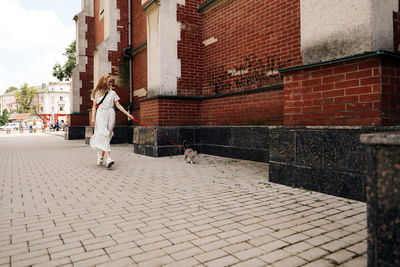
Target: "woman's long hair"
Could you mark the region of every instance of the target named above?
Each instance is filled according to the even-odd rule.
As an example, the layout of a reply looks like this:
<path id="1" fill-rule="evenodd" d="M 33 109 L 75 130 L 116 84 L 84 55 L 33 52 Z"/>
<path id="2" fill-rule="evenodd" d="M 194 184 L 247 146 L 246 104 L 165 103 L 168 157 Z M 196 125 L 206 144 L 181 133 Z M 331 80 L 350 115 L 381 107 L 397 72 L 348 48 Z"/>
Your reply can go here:
<path id="1" fill-rule="evenodd" d="M 109 86 L 108 85 L 108 78 L 111 77 L 109 74 L 105 74 L 100 77 L 96 86 L 94 90 L 92 91 L 91 96 L 92 99 L 95 99 L 97 93 L 99 93 L 100 96 L 104 95 L 108 90 Z"/>

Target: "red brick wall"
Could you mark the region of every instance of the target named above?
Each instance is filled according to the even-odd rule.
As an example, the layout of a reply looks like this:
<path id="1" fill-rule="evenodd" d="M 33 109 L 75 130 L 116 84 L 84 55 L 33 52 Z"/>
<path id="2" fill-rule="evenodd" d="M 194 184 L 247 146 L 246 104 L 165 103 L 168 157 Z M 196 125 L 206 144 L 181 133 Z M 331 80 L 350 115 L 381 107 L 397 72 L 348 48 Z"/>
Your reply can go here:
<path id="1" fill-rule="evenodd" d="M 88 120 L 89 116 L 87 115 L 76 115 L 72 114 L 68 116 L 67 122 L 69 126 L 88 126 Z"/>
<path id="2" fill-rule="evenodd" d="M 177 19 L 181 24 L 181 37 L 178 43 L 178 57 L 181 62 L 181 76 L 178 80 L 177 89 L 179 95 L 201 95 L 202 91 L 201 89 L 203 78 L 203 59 L 202 61 L 203 48 L 201 32 L 202 30 L 201 17 L 198 11 L 197 11 L 200 4 L 200 0 L 186 0 L 184 5 L 178 5 L 177 12 Z"/>
<path id="3" fill-rule="evenodd" d="M 289 67 L 302 64 L 300 45 L 300 0 L 278 0 L 272 1 L 250 0 L 245 1 L 239 0 L 231 0 L 214 7 L 202 13 L 202 41 L 214 37 L 219 41 L 203 47 L 204 72 L 203 95 L 214 95 L 217 88 L 219 93 L 224 93 L 264 87 L 272 82 L 276 82 L 281 80 L 280 74 L 266 74 L 267 71 L 276 70 L 283 67 Z M 240 75 L 233 75 L 229 70 L 236 69 L 236 74 L 240 74 L 240 69 L 249 71 Z"/>
<path id="4" fill-rule="evenodd" d="M 365 58 L 327 65 L 296 71 L 285 73 L 284 104 L 284 125 L 382 125 L 380 107 L 381 109 L 380 61 L 379 57 L 368 57 Z"/>
<path id="5" fill-rule="evenodd" d="M 391 125 L 400 124 L 400 62 L 394 62 L 394 60 L 389 58 L 383 57 L 382 60 L 382 107 L 383 125 Z"/>
<path id="6" fill-rule="evenodd" d="M 159 99 L 150 99 L 152 100 L 147 100 L 142 102 L 140 106 L 140 117 L 139 121 L 145 125 L 150 126 L 158 126 L 159 124 L 159 109 L 158 107 L 159 103 Z"/>
<path id="7" fill-rule="evenodd" d="M 141 51 L 134 55 L 133 60 L 133 86 L 134 90 L 137 90 L 145 88 L 147 91 L 147 50 L 145 49 Z M 135 106 L 139 106 L 139 97 L 134 97 L 134 104 Z"/>
<path id="8" fill-rule="evenodd" d="M 101 20 L 99 19 L 100 17 L 99 11 L 100 7 L 100 0 L 94 0 L 94 23 L 95 43 L 96 48 L 100 43 L 104 41 L 104 15 Z"/>
<path id="9" fill-rule="evenodd" d="M 199 116 L 200 112 L 200 101 L 196 100 L 168 99 L 152 99 L 141 102 L 146 104 L 141 106 L 141 123 L 148 126 L 175 126 L 198 125 L 200 120 Z"/>
<path id="10" fill-rule="evenodd" d="M 142 10 L 141 0 L 134 0 L 132 4 L 132 10 L 133 14 L 132 19 L 132 47 L 136 48 L 141 45 L 147 41 L 147 37 L 146 14 Z M 145 46 L 143 49 L 136 53 L 133 57 L 133 89 L 137 90 L 145 88 L 147 91 L 147 50 Z M 137 107 L 140 105 L 139 100 L 139 97 L 134 97 L 134 106 Z M 140 112 L 136 112 L 138 116 Z M 146 97 L 144 96 L 140 98 Z"/>
<path id="11" fill-rule="evenodd" d="M 202 101 L 201 116 L 201 124 L 204 125 L 278 125 L 283 123 L 283 93 L 282 89 L 274 89 L 274 90 L 223 97 L 208 99 Z"/>
<path id="12" fill-rule="evenodd" d="M 132 20 L 132 47 L 134 48 L 145 42 L 147 39 L 146 13 L 142 11 L 142 9 L 141 0 L 132 0 L 132 15 L 133 13 Z"/>

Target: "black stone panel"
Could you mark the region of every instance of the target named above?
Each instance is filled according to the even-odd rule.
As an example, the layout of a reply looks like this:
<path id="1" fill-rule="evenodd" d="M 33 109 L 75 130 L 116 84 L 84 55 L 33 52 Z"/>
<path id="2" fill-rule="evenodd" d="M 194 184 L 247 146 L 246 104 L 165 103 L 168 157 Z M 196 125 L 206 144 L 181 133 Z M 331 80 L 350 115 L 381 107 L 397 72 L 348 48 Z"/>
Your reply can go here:
<path id="1" fill-rule="evenodd" d="M 230 146 L 237 147 L 255 149 L 268 149 L 269 144 L 268 140 L 270 139 L 268 137 L 269 131 L 267 127 L 231 127 L 231 135 Z"/>
<path id="2" fill-rule="evenodd" d="M 129 128 L 128 126 L 127 134 L 128 142 L 129 144 L 133 144 L 134 133 L 134 129 L 135 127 L 130 126 Z"/>
<path id="3" fill-rule="evenodd" d="M 221 146 L 205 144 L 206 145 L 202 145 L 200 150 L 202 154 L 207 154 L 225 157 L 227 157 L 239 159 L 250 160 L 260 162 L 268 162 L 268 151 L 266 150 L 258 150 L 254 149 L 242 148 L 226 146 Z"/>
<path id="4" fill-rule="evenodd" d="M 365 192 L 364 188 L 365 182 L 365 176 L 351 173 L 346 173 L 338 172 L 327 169 L 314 168 L 305 166 L 298 166 L 274 162 L 270 162 L 269 167 L 270 172 L 269 181 L 294 187 L 301 187 L 310 190 L 360 201 L 365 201 Z"/>
<path id="5" fill-rule="evenodd" d="M 178 148 L 177 152 L 183 152 L 182 147 L 185 140 L 187 147 L 192 148 L 195 144 L 195 129 L 187 127 L 161 127 L 157 129 L 157 147 L 170 146 L 174 146 Z M 170 156 L 170 154 L 167 155 Z"/>
<path id="6" fill-rule="evenodd" d="M 296 131 L 296 138 L 295 163 L 296 165 L 347 172 L 366 174 L 366 147 L 360 141 L 360 131 L 350 129 L 348 130 L 302 130 Z"/>
<path id="7" fill-rule="evenodd" d="M 317 191 L 318 187 L 317 183 L 315 181 L 312 171 L 310 167 L 297 166 L 276 162 L 270 161 L 269 166 L 269 181 L 276 183 L 285 185 L 299 188 L 301 187 L 313 191 Z"/>
<path id="8" fill-rule="evenodd" d="M 190 127 L 183 127 L 179 128 L 179 136 L 178 141 L 177 139 L 179 145 L 183 144 L 184 141 L 186 141 L 187 146 L 193 148 L 194 145 L 197 144 L 196 141 L 196 128 Z"/>
<path id="9" fill-rule="evenodd" d="M 65 140 L 81 140 L 85 139 L 85 126 L 68 126 L 66 132 L 65 136 Z"/>
<path id="10" fill-rule="evenodd" d="M 115 126 L 113 130 L 114 134 L 110 142 L 110 144 L 118 144 L 129 143 L 128 130 L 129 127 L 125 126 Z"/>
<path id="11" fill-rule="evenodd" d="M 318 168 L 322 168 L 327 167 L 333 163 L 333 151 L 335 144 L 328 137 L 323 131 L 306 130 L 304 131 L 296 131 L 296 148 L 295 155 L 296 159 L 295 164 L 301 166 L 313 167 Z"/>
<path id="12" fill-rule="evenodd" d="M 378 145 L 371 148 L 371 162 L 367 178 L 367 199 L 368 221 L 368 266 L 400 266 L 400 145 Z"/>
<path id="13" fill-rule="evenodd" d="M 172 156 L 177 155 L 183 154 L 183 150 L 178 147 L 174 146 L 164 146 L 160 147 L 157 147 L 157 153 L 158 157 Z"/>
<path id="14" fill-rule="evenodd" d="M 207 144 L 225 146 L 230 146 L 231 144 L 231 127 L 204 127 L 206 128 L 201 128 L 200 133 L 200 140 L 195 140 L 199 142 L 197 143 L 203 144 Z"/>
<path id="15" fill-rule="evenodd" d="M 322 169 L 312 168 L 312 174 L 317 187 L 316 191 L 328 194 L 360 201 L 366 201 L 365 194 L 365 175 L 347 172 L 340 172 L 328 169 Z"/>
<path id="16" fill-rule="evenodd" d="M 157 157 L 157 152 L 155 148 L 156 147 L 146 145 L 142 145 L 134 144 L 134 153 L 147 156 L 153 157 Z"/>
<path id="17" fill-rule="evenodd" d="M 295 163 L 295 137 L 296 133 L 294 130 L 286 129 L 269 129 L 269 160 L 278 162 L 287 163 Z"/>
<path id="18" fill-rule="evenodd" d="M 332 169 L 340 171 L 357 173 L 365 175 L 367 171 L 367 163 L 366 159 L 367 157 L 366 146 L 360 142 L 360 131 L 358 130 L 329 130 L 323 132 L 327 136 L 327 140 L 334 145 L 331 146 L 332 150 L 328 152 L 329 158 L 327 163 L 326 168 Z"/>

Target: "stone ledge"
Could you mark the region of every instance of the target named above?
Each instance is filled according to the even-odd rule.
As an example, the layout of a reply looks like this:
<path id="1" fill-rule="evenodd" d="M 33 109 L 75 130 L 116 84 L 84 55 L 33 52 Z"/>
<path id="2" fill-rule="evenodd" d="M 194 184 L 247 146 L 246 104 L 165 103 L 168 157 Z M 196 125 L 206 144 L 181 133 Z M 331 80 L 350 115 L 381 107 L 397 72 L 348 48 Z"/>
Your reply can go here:
<path id="1" fill-rule="evenodd" d="M 373 145 L 393 145 L 397 146 L 400 145 L 400 132 L 384 132 L 382 133 L 364 134 L 360 136 L 360 138 L 361 142 L 366 144 Z"/>

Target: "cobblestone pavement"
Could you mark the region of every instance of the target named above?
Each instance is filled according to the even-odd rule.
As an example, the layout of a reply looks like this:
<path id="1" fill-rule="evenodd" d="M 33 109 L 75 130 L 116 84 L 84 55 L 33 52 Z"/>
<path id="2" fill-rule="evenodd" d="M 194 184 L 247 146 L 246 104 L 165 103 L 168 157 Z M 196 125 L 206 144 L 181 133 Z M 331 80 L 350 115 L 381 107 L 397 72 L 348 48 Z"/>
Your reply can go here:
<path id="1" fill-rule="evenodd" d="M 112 156 L 117 162 L 112 170 L 96 165 L 96 154 L 82 141 L 65 141 L 62 137 L 40 133 L 30 134 L 0 134 L 0 266 L 207 266 L 352 266 L 366 266 L 366 207 L 365 203 L 289 187 L 268 182 L 268 164 L 202 155 L 198 163 L 193 165 L 184 163 L 183 156 L 152 158 L 134 154 L 132 145 L 116 145 L 112 147 Z"/>

